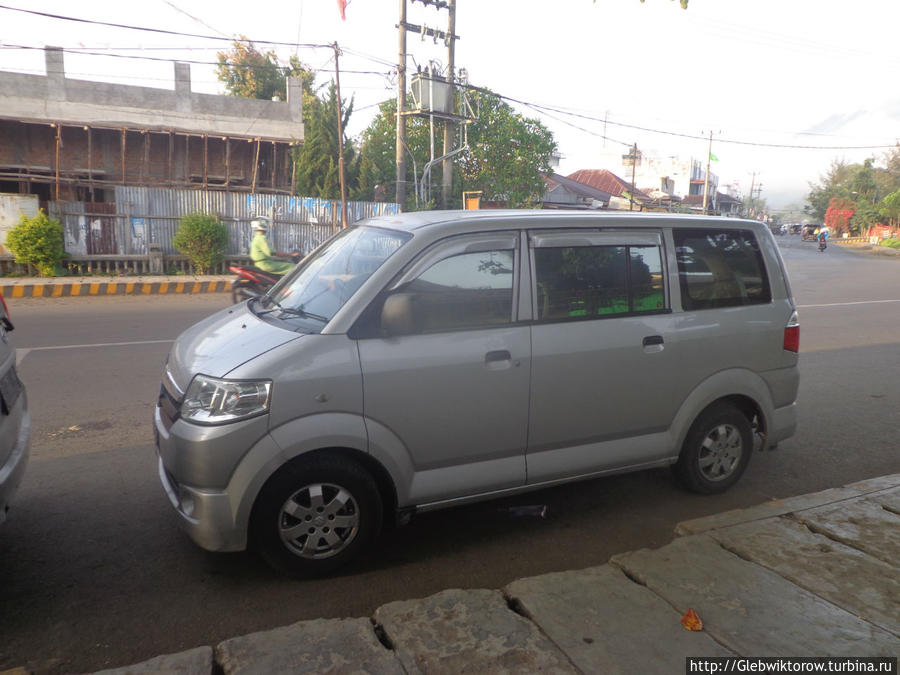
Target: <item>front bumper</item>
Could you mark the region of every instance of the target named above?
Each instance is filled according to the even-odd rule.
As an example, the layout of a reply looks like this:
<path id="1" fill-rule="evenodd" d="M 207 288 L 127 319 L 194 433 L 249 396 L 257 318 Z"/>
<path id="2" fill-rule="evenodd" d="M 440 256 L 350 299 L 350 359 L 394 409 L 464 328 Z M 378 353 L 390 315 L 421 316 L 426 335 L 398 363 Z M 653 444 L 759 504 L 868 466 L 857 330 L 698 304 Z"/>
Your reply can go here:
<path id="1" fill-rule="evenodd" d="M 238 526 L 235 521 L 231 498 L 227 492 L 201 490 L 178 484 L 172 475 L 167 471 L 161 456 L 158 456 L 158 472 L 161 483 L 178 517 L 179 525 L 198 546 L 210 551 L 223 552 L 244 550 L 246 546 L 246 528 Z"/>

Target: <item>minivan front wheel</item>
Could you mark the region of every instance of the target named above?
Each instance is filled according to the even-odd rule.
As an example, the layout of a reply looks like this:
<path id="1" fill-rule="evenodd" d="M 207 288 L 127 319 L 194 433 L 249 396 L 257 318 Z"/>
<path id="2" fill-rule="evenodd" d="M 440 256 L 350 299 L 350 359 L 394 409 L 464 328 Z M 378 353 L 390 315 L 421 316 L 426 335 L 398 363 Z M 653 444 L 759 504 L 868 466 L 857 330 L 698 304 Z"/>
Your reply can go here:
<path id="1" fill-rule="evenodd" d="M 298 459 L 282 468 L 266 484 L 257 501 L 251 517 L 251 533 L 255 546 L 267 562 L 278 569 L 300 576 L 317 576 L 330 573 L 351 561 L 374 540 L 382 526 L 382 505 L 378 488 L 369 474 L 358 464 L 342 457 L 322 454 Z"/>
<path id="2" fill-rule="evenodd" d="M 720 493 L 732 486 L 742 475 L 750 459 L 753 447 L 753 434 L 749 420 L 734 406 L 726 403 L 717 403 L 706 409 L 696 420 L 689 431 L 674 469 L 676 474 L 684 486 L 695 492 L 707 494 Z"/>

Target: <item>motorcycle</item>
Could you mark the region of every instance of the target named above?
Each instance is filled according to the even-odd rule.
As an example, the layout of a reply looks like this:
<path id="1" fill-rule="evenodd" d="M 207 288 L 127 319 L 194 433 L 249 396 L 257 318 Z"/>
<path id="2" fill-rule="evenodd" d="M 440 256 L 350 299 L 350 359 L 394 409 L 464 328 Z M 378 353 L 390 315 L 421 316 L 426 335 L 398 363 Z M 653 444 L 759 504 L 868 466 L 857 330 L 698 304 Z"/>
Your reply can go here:
<path id="1" fill-rule="evenodd" d="M 271 272 L 264 271 L 254 266 L 248 266 L 233 264 L 229 266 L 229 271 L 238 276 L 233 282 L 231 288 L 232 299 L 235 304 L 251 298 L 259 297 L 265 293 L 283 277 Z M 290 256 L 295 264 L 301 260 L 303 256 L 301 252 L 293 252 Z"/>
<path id="2" fill-rule="evenodd" d="M 827 244 L 825 239 L 820 237 L 818 245 L 818 251 L 820 252 L 824 252 L 827 247 Z"/>

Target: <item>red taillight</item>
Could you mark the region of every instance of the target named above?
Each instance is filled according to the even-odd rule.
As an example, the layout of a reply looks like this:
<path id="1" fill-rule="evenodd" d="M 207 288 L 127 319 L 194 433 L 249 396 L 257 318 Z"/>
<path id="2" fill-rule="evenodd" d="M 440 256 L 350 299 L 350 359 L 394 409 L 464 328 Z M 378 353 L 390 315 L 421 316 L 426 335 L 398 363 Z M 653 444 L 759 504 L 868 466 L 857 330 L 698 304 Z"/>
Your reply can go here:
<path id="1" fill-rule="evenodd" d="M 794 311 L 787 324 L 784 330 L 783 347 L 784 350 L 799 353 L 799 341 L 800 331 L 798 315 L 796 311 Z"/>

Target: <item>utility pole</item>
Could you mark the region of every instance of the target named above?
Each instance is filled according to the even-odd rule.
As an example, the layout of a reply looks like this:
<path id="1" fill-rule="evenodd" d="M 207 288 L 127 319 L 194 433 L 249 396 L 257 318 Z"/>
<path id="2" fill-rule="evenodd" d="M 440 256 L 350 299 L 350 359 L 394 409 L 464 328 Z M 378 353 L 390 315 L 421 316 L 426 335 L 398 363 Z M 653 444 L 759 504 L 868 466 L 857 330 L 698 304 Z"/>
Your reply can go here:
<path id="1" fill-rule="evenodd" d="M 748 202 L 748 215 L 752 215 L 753 211 L 753 204 L 755 184 L 755 179 L 759 172 L 752 172 L 751 189 L 750 187 Z"/>
<path id="2" fill-rule="evenodd" d="M 455 143 L 455 127 L 453 122 L 447 118 L 444 123 L 444 131 L 443 154 L 447 158 L 442 161 L 442 208 L 447 209 L 449 205 L 453 178 L 453 159 L 447 156 L 453 151 Z M 447 80 L 450 87 L 450 94 L 452 98 L 455 94 L 455 41 L 454 37 L 455 33 L 456 0 L 448 0 L 447 8 L 449 12 L 447 34 Z"/>
<path id="3" fill-rule="evenodd" d="M 631 154 L 632 156 L 632 175 L 630 201 L 629 207 L 629 211 L 632 211 L 634 206 L 634 194 L 636 190 L 635 181 L 636 163 L 638 154 L 636 142 L 633 145 Z"/>
<path id="4" fill-rule="evenodd" d="M 395 156 L 396 178 L 396 193 L 395 200 L 402 211 L 405 206 L 406 200 L 406 119 L 404 115 L 406 96 L 406 18 L 407 0 L 399 0 L 400 6 L 400 18 L 398 26 L 399 38 L 397 107 L 396 128 L 396 152 Z"/>
<path id="5" fill-rule="evenodd" d="M 709 177 L 711 157 L 711 147 L 713 132 L 710 130 L 709 137 L 709 141 L 705 177 L 704 185 L 703 208 L 704 215 L 706 216 L 709 199 Z"/>
<path id="6" fill-rule="evenodd" d="M 340 85 L 339 57 L 340 51 L 337 42 L 333 44 L 335 63 L 336 87 L 337 124 L 338 136 L 339 162 L 340 188 L 341 194 L 341 224 L 342 228 L 347 228 L 348 224 L 347 213 L 347 195 L 344 156 L 343 134 L 342 121 L 342 103 Z"/>

